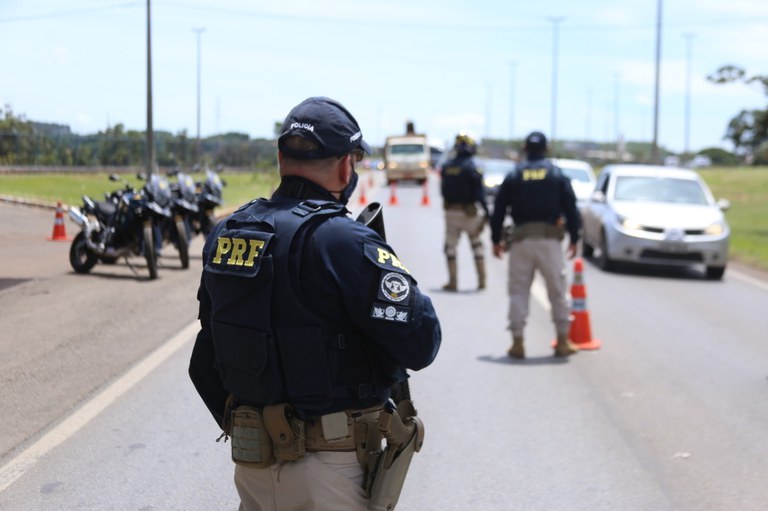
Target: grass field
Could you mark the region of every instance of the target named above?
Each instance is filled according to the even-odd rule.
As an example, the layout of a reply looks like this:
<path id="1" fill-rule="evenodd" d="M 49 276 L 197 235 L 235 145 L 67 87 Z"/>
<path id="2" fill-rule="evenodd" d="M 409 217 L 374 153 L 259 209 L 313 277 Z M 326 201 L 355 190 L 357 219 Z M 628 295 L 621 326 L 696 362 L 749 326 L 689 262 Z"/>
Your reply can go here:
<path id="1" fill-rule="evenodd" d="M 731 245 L 731 257 L 742 262 L 768 270 L 768 167 L 739 167 L 735 168 L 711 168 L 700 170 L 701 175 L 709 185 L 716 199 L 725 198 L 731 202 L 731 208 L 725 213 L 732 230 Z M 107 174 L 0 174 L 0 194 L 41 200 L 51 202 L 61 201 L 65 204 L 80 205 L 83 193 L 95 199 L 102 199 L 104 194 L 122 185 L 109 181 Z M 269 196 L 278 183 L 277 170 L 273 172 L 222 173 L 222 178 L 226 183 L 224 190 L 225 207 L 237 206 L 258 197 Z M 125 175 L 134 186 L 140 186 L 142 181 Z"/>

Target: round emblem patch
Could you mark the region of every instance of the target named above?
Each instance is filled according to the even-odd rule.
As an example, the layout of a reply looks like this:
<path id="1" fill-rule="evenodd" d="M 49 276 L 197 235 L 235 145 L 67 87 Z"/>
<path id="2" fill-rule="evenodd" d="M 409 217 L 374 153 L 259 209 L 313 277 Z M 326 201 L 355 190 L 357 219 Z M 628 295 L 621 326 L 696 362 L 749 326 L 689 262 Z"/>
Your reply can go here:
<path id="1" fill-rule="evenodd" d="M 380 284 L 381 291 L 385 298 L 394 302 L 402 302 L 409 296 L 410 290 L 408 279 L 399 273 L 391 272 L 384 275 Z"/>

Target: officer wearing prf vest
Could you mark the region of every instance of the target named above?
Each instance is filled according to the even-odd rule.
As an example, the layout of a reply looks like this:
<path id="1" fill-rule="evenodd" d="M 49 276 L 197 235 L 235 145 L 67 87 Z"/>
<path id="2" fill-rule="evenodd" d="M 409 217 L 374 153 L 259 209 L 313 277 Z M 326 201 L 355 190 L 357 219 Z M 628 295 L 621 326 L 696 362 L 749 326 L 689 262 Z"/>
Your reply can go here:
<path id="1" fill-rule="evenodd" d="M 577 346 L 568 339 L 570 315 L 566 293 L 566 273 L 565 260 L 561 243 L 566 227 L 570 237 L 570 243 L 567 250 L 569 258 L 575 257 L 581 221 L 574 193 L 569 179 L 546 157 L 547 141 L 543 133 L 535 131 L 528 135 L 524 144 L 526 159 L 518 164 L 515 170 L 505 178 L 496 197 L 491 223 L 491 232 L 494 256 L 498 258 L 508 249 L 509 328 L 512 333 L 512 345 L 508 352 L 509 357 L 520 359 L 525 357 L 523 331 L 527 321 L 530 291 L 535 272 L 539 271 L 545 280 L 557 337 L 554 352 L 555 356 L 567 356 L 577 352 Z M 507 214 L 511 216 L 514 226 L 511 240 L 502 239 L 503 222 Z"/>
<path id="2" fill-rule="evenodd" d="M 447 291 L 457 291 L 457 246 L 463 232 L 467 232 L 474 257 L 479 289 L 484 289 L 486 284 L 486 274 L 481 234 L 489 215 L 482 178 L 475 165 L 473 158 L 477 148 L 474 138 L 461 131 L 456 137 L 454 146 L 455 156 L 441 167 L 441 188 L 445 219 L 445 239 L 444 252 L 446 257 L 449 275 L 449 281 L 442 288 Z M 478 205 L 482 208 L 484 214 L 478 214 Z"/>
<path id="3" fill-rule="evenodd" d="M 391 385 L 408 377 L 405 369 L 419 370 L 433 362 L 441 342 L 441 329 L 430 299 L 421 292 L 406 265 L 380 236 L 364 224 L 351 219 L 345 206 L 358 180 L 353 166 L 370 150 L 355 119 L 340 103 L 325 97 L 312 97 L 297 105 L 286 117 L 277 143 L 281 183 L 270 199 L 256 199 L 219 223 L 207 239 L 203 252 L 203 273 L 198 293 L 200 326 L 188 373 L 207 407 L 231 444 L 241 510 L 364 510 L 395 505 L 386 500 L 405 473 L 411 454 L 420 447 L 423 431 L 420 420 L 389 400 Z M 390 443 L 405 431 L 415 432 L 399 445 L 395 461 L 382 454 L 382 434 Z"/>

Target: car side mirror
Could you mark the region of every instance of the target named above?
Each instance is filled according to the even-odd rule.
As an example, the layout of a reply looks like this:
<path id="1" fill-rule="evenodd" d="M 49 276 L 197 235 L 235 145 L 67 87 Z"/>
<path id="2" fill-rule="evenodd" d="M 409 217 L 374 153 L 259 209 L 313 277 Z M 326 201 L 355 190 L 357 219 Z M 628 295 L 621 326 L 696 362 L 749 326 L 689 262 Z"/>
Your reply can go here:
<path id="1" fill-rule="evenodd" d="M 731 204 L 729 200 L 720 198 L 722 199 L 717 200 L 716 204 L 720 210 L 725 211 L 726 211 L 731 208 Z"/>
<path id="2" fill-rule="evenodd" d="M 605 203 L 606 199 L 605 195 L 602 191 L 598 190 L 592 193 L 590 200 L 593 202 L 601 203 Z"/>

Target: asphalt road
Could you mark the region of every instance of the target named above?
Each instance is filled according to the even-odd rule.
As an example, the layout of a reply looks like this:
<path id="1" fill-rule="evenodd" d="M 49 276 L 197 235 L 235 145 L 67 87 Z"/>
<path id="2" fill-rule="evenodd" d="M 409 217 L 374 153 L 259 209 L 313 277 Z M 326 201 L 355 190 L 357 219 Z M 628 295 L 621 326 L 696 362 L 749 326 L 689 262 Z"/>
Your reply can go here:
<path id="1" fill-rule="evenodd" d="M 563 360 L 551 357 L 552 329 L 542 288 L 536 283 L 526 335 L 528 359 L 516 362 L 507 358 L 505 266 L 501 260 L 488 259 L 489 287 L 476 293 L 471 253 L 464 239 L 459 256 L 459 293 L 444 293 L 439 289 L 446 276 L 442 253 L 443 223 L 435 181 L 425 206 L 422 188 L 404 186 L 397 190 L 397 205 L 388 205 L 391 189 L 366 189 L 367 199 L 384 202 L 387 233 L 400 258 L 435 302 L 445 335 L 436 363 L 412 376 L 411 389 L 427 431 L 424 448 L 414 459 L 398 510 L 768 510 L 768 444 L 765 433 L 768 422 L 768 347 L 766 343 L 768 286 L 761 276 L 731 267 L 722 282 L 709 282 L 695 272 L 626 269 L 605 274 L 587 262 L 584 273 L 593 335 L 602 341 L 602 348 Z M 204 510 L 237 508 L 227 447 L 214 441 L 219 432 L 186 377 L 186 367 L 195 330 L 199 255 L 185 272 L 168 252 L 157 281 L 147 281 L 139 258 L 133 270 L 125 264 L 96 267 L 95 275 L 73 275 L 67 261 L 68 243 L 49 242 L 53 212 L 0 204 L 0 277 L 22 281 L 0 291 L 0 395 L 3 419 L 0 430 L 0 509 L 81 509 Z M 362 207 L 354 197 L 353 213 Z M 199 254 L 199 238 L 191 253 Z"/>

